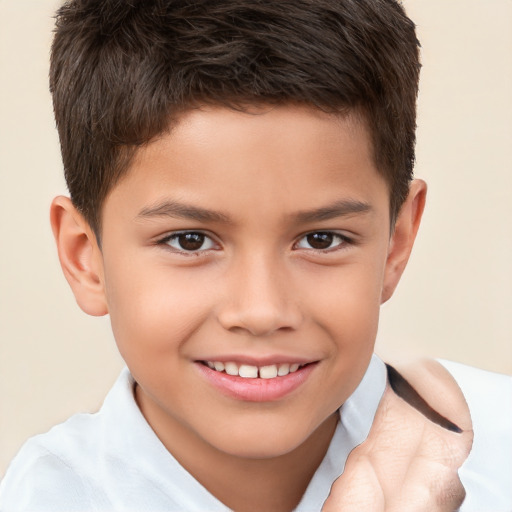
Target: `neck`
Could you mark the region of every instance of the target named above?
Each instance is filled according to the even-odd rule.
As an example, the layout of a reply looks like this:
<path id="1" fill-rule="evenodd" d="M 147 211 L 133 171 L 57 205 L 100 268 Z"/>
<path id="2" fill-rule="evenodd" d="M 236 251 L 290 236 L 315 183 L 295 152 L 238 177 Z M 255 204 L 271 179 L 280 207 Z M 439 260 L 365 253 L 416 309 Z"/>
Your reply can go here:
<path id="1" fill-rule="evenodd" d="M 290 452 L 280 456 L 268 459 L 248 459 L 237 457 L 211 449 L 207 463 L 196 457 L 187 462 L 189 471 L 200 483 L 229 508 L 238 512 L 258 512 L 262 510 L 273 512 L 291 511 L 298 505 L 311 479 L 325 456 L 336 427 L 337 413 L 321 425 L 306 441 Z"/>
<path id="2" fill-rule="evenodd" d="M 164 445 L 178 462 L 204 487 L 214 496 L 232 510 L 239 512 L 258 512 L 262 510 L 270 512 L 287 512 L 293 510 L 299 503 L 310 481 L 325 455 L 335 430 L 338 419 L 337 411 L 317 428 L 304 442 L 288 453 L 273 458 L 249 458 L 236 456 L 219 450 L 203 440 L 179 422 L 161 424 L 154 416 L 149 420 L 144 410 L 143 402 L 138 401 L 142 412 Z"/>

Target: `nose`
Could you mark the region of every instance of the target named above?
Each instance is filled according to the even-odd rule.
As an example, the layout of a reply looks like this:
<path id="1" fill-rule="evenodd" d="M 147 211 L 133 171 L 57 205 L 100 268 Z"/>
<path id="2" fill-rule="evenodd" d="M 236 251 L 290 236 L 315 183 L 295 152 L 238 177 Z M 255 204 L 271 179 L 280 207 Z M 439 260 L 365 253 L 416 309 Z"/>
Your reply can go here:
<path id="1" fill-rule="evenodd" d="M 277 260 L 270 256 L 264 257 L 252 257 L 238 263 L 237 270 L 233 270 L 226 292 L 225 299 L 218 309 L 218 319 L 224 329 L 234 332 L 245 332 L 256 337 L 268 336 L 278 331 L 289 331 L 296 330 L 302 322 L 303 317 L 293 285 L 293 280 L 289 274 Z"/>

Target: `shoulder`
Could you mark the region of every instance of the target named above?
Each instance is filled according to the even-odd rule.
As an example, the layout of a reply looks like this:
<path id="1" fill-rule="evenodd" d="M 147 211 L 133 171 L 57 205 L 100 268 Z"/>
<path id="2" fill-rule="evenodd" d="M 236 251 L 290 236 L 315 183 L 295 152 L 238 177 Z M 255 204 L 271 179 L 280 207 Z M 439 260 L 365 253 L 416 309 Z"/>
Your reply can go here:
<path id="1" fill-rule="evenodd" d="M 102 482 L 107 460 L 116 463 L 115 440 L 119 437 L 114 430 L 119 423 L 131 423 L 124 420 L 127 414 L 126 409 L 130 407 L 130 390 L 129 373 L 123 372 L 110 392 L 99 412 L 92 414 L 77 414 L 43 434 L 36 435 L 25 443 L 10 464 L 0 486 L 0 512 L 23 511 L 52 512 L 93 510 L 108 502 Z"/>
<path id="2" fill-rule="evenodd" d="M 10 465 L 0 487 L 0 512 L 52 512 L 127 511 L 153 510 L 157 511 L 184 510 L 196 511 L 211 510 L 227 510 L 196 481 L 179 464 L 165 448 L 145 420 L 135 401 L 133 393 L 133 379 L 125 368 L 107 396 L 100 411 L 94 414 L 78 414 L 44 434 L 36 436 L 27 441 Z"/>
<path id="3" fill-rule="evenodd" d="M 502 408 L 505 415 L 512 415 L 512 376 L 492 372 L 476 368 L 455 362 L 444 360 L 438 360 L 453 376 L 462 390 L 470 408 L 473 406 L 496 412 L 496 407 Z"/>
<path id="4" fill-rule="evenodd" d="M 85 455 L 92 454 L 90 437 L 86 433 L 89 429 L 91 421 L 90 415 L 76 415 L 66 422 L 53 428 L 47 433 L 36 436 L 28 440 L 11 463 L 0 486 L 0 512 L 20 511 L 57 512 L 63 511 L 70 512 L 92 509 L 91 496 L 99 497 L 98 490 L 91 487 L 92 483 L 86 475 L 91 473 L 87 466 L 94 466 L 93 457 Z"/>
<path id="5" fill-rule="evenodd" d="M 509 486 L 512 479 L 512 377 L 475 368 L 457 363 L 441 360 L 440 362 L 452 375 L 461 389 L 470 411 L 474 434 L 473 446 L 470 455 L 460 470 L 460 475 L 467 492 L 467 498 L 460 512 L 475 512 L 485 510 L 499 512 L 512 510 L 512 491 Z"/>

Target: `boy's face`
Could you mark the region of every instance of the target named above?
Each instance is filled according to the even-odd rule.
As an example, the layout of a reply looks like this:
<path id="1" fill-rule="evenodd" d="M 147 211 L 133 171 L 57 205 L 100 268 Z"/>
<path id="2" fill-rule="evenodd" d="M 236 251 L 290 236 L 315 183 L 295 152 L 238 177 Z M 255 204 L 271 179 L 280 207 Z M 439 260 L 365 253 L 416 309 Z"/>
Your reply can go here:
<path id="1" fill-rule="evenodd" d="M 107 197 L 102 213 L 102 250 L 94 249 L 100 263 L 99 278 L 119 349 L 138 384 L 137 399 L 147 419 L 163 440 L 169 432 L 241 457 L 269 457 L 286 453 L 301 445 L 321 425 L 332 424 L 335 412 L 359 384 L 373 351 L 381 302 L 389 297 L 404 266 L 397 265 L 393 255 L 395 239 L 390 236 L 388 187 L 376 170 L 366 129 L 355 117 L 340 118 L 302 107 L 284 106 L 241 113 L 215 106 L 186 113 L 172 131 L 139 151 L 131 169 Z M 232 376 L 208 367 L 216 362 L 227 363 L 231 372 L 266 367 L 260 374 L 271 376 L 278 370 L 286 374 L 286 365 L 303 364 L 296 372 L 267 379 Z"/>

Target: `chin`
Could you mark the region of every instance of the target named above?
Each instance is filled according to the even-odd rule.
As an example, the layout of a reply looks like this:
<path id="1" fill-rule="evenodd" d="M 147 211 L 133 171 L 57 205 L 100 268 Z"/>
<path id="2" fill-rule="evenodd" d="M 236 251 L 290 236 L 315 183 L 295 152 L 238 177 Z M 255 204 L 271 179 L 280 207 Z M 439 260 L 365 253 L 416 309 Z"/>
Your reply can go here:
<path id="1" fill-rule="evenodd" d="M 287 424 L 282 422 L 274 423 L 263 418 L 251 427 L 245 428 L 240 424 L 228 429 L 224 429 L 213 436 L 209 433 L 209 440 L 212 446 L 221 451 L 232 456 L 250 459 L 269 459 L 284 456 L 299 448 L 311 438 L 317 429 L 308 426 L 306 421 L 298 428 L 296 419 Z"/>
<path id="2" fill-rule="evenodd" d="M 255 439 L 238 438 L 238 436 L 233 436 L 226 440 L 225 445 L 217 447 L 229 455 L 247 459 L 271 459 L 283 456 L 292 452 L 301 445 L 304 439 L 294 442 L 294 439 L 277 439 L 261 436 Z"/>

